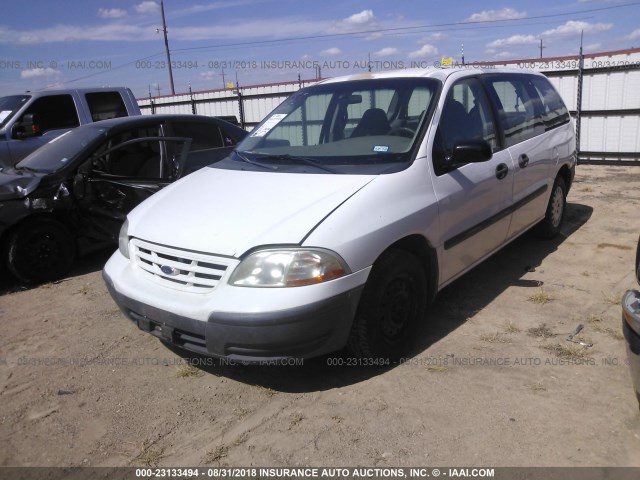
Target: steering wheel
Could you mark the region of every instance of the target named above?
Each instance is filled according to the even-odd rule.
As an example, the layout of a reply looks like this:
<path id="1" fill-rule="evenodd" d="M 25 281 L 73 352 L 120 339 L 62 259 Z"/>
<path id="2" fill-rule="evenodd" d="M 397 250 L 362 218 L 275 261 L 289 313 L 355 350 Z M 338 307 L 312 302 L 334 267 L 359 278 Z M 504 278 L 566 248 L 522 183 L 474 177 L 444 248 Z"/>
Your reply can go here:
<path id="1" fill-rule="evenodd" d="M 389 135 L 399 136 L 409 138 L 413 138 L 414 134 L 415 136 L 415 131 L 407 127 L 397 127 L 392 129 L 389 133 Z"/>

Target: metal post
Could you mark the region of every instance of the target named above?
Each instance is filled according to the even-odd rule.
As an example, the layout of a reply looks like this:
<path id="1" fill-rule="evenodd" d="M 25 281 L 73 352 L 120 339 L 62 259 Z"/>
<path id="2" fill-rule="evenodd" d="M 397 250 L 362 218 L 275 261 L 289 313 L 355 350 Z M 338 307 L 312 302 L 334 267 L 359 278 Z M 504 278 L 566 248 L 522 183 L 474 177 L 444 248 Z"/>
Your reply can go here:
<path id="1" fill-rule="evenodd" d="M 576 117 L 576 156 L 578 161 L 581 148 L 580 144 L 581 128 L 582 95 L 583 85 L 584 60 L 583 49 L 583 30 L 581 33 L 581 39 L 579 55 L 578 77 L 577 82 L 577 94 Z"/>
<path id="2" fill-rule="evenodd" d="M 192 114 L 197 114 L 195 101 L 194 100 L 191 86 L 189 83 L 189 91 L 191 104 Z"/>
<path id="3" fill-rule="evenodd" d="M 161 0 L 161 11 L 163 28 L 162 29 L 164 36 L 165 47 L 168 67 L 169 76 L 171 91 L 172 95 L 175 95 L 174 80 L 173 81 L 172 67 L 169 47 L 168 40 L 167 28 L 166 24 L 163 0 Z"/>

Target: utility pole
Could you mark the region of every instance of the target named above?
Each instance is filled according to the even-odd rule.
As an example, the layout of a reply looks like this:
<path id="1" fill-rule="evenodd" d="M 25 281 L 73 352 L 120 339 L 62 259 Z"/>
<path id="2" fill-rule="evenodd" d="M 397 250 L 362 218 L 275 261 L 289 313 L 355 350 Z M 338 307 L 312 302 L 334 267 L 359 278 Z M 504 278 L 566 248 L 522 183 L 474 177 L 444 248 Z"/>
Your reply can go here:
<path id="1" fill-rule="evenodd" d="M 576 131 L 575 135 L 576 139 L 576 152 L 577 160 L 579 160 L 580 150 L 581 127 L 582 99 L 583 80 L 584 68 L 583 41 L 583 31 L 581 31 L 581 35 L 579 55 L 578 75 L 577 84 L 576 114 L 575 125 Z"/>
<path id="2" fill-rule="evenodd" d="M 540 57 L 542 60 L 543 56 L 543 49 L 547 47 L 544 47 L 543 44 L 543 40 L 541 37 L 540 42 Z"/>
<path id="3" fill-rule="evenodd" d="M 462 65 L 465 65 L 464 49 L 464 45 L 462 42 L 461 47 L 461 57 Z"/>
<path id="4" fill-rule="evenodd" d="M 166 52 L 167 61 L 171 91 L 172 95 L 175 95 L 174 80 L 173 81 L 172 67 L 169 47 L 168 38 L 167 28 L 166 24 L 163 0 L 161 0 L 160 4 L 161 8 L 162 24 L 163 25 L 162 29 L 156 29 L 156 33 L 163 32 L 164 36 L 164 40 Z"/>

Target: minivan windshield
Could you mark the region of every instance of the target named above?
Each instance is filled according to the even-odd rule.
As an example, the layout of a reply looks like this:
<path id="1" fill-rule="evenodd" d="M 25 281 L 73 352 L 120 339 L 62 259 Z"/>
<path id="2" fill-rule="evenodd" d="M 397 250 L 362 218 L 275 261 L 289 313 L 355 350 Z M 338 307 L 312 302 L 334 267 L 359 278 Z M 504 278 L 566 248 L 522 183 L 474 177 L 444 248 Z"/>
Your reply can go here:
<path id="1" fill-rule="evenodd" d="M 28 95 L 14 95 L 10 96 L 0 97 L 0 128 L 4 127 L 4 126 L 15 114 L 31 97 Z"/>
<path id="2" fill-rule="evenodd" d="M 37 172 L 50 173 L 56 172 L 68 165 L 78 156 L 82 154 L 94 145 L 98 140 L 106 135 L 106 128 L 98 128 L 92 125 L 88 125 L 84 127 L 77 128 L 55 138 L 30 154 L 17 164 L 15 168 L 19 170 L 23 169 Z"/>
<path id="3" fill-rule="evenodd" d="M 301 90 L 286 100 L 259 124 L 238 146 L 235 154 L 229 160 L 211 166 L 217 168 L 237 168 L 263 170 L 368 174 L 385 173 L 404 169 L 412 160 L 421 136 L 422 126 L 428 121 L 441 84 L 438 80 L 426 78 L 385 78 L 336 82 L 316 85 Z"/>

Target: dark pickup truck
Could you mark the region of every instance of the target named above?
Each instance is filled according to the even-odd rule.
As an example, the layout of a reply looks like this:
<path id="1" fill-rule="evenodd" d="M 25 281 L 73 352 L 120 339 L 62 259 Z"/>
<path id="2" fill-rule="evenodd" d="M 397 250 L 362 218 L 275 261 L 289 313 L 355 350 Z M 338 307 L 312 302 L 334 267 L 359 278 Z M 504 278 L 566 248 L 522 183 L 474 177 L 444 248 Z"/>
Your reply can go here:
<path id="1" fill-rule="evenodd" d="M 26 282 L 44 281 L 59 277 L 68 271 L 77 255 L 112 245 L 117 245 L 119 230 L 128 212 L 145 199 L 165 186 L 189 173 L 225 158 L 248 132 L 218 118 L 193 115 L 155 115 L 110 119 L 81 126 L 55 138 L 14 166 L 0 169 L 0 244 L 1 260 L 15 277 Z"/>

